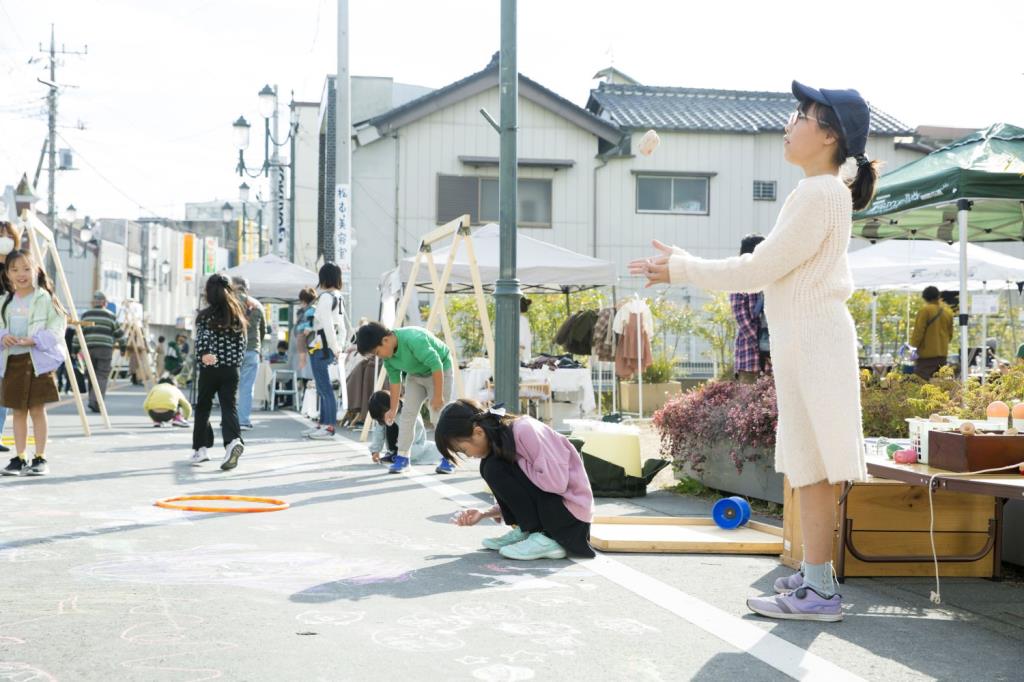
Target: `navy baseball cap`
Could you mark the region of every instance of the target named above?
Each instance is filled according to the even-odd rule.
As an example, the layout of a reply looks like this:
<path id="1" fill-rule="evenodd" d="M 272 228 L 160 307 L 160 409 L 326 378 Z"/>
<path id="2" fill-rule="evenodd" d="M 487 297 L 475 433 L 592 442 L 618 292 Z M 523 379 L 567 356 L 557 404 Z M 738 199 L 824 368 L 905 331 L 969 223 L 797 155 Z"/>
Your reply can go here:
<path id="1" fill-rule="evenodd" d="M 865 152 L 870 120 L 870 109 L 858 91 L 853 89 L 833 90 L 812 88 L 793 80 L 792 85 L 792 95 L 802 102 L 810 101 L 832 108 L 838 119 L 842 133 L 847 145 L 848 154 L 854 157 L 863 156 Z"/>

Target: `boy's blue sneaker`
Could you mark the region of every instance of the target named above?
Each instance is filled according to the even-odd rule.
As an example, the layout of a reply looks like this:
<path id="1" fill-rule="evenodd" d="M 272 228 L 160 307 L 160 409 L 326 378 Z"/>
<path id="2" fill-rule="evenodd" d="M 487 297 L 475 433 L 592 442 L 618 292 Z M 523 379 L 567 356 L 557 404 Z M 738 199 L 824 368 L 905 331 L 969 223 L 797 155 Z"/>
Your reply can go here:
<path id="1" fill-rule="evenodd" d="M 410 462 L 410 458 L 395 454 L 393 462 L 389 468 L 387 473 L 394 474 L 400 473 L 408 467 Z"/>
<path id="2" fill-rule="evenodd" d="M 453 464 L 446 458 L 442 458 L 438 466 L 436 467 L 435 472 L 437 474 L 449 474 L 453 473 L 455 469 Z"/>

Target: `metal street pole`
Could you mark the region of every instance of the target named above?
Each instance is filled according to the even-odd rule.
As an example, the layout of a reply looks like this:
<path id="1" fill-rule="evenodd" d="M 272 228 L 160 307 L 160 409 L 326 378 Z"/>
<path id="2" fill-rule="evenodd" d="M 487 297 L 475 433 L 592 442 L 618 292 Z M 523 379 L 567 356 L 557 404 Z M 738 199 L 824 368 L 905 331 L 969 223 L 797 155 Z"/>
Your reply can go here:
<path id="1" fill-rule="evenodd" d="M 518 81 L 516 36 L 517 0 L 501 0 L 500 57 L 499 68 L 500 118 L 499 197 L 500 258 L 499 263 L 499 277 L 495 287 L 496 315 L 495 399 L 514 411 L 518 409 L 519 389 L 519 329 L 518 320 L 521 292 L 516 274 L 517 210 L 517 131 Z"/>
<path id="2" fill-rule="evenodd" d="M 347 292 L 349 315 L 352 310 L 351 245 L 348 239 L 352 223 L 351 162 L 351 112 L 349 54 L 349 0 L 338 0 L 338 26 L 336 92 L 335 165 L 336 170 L 333 200 L 336 206 L 340 203 L 346 210 L 344 215 L 335 215 L 333 229 L 329 231 L 334 237 L 334 244 L 325 251 L 325 260 L 332 260 L 342 268 L 343 278 L 348 280 L 343 290 Z M 401 326 L 401 320 L 395 323 Z"/>
<path id="3" fill-rule="evenodd" d="M 273 87 L 274 93 L 274 108 L 272 116 L 272 127 L 273 139 L 271 140 L 273 148 L 271 159 L 271 172 L 273 211 L 271 243 L 271 253 L 279 256 L 282 249 L 284 225 L 283 178 L 279 155 L 279 108 L 277 96 L 278 87 L 275 83 Z"/>

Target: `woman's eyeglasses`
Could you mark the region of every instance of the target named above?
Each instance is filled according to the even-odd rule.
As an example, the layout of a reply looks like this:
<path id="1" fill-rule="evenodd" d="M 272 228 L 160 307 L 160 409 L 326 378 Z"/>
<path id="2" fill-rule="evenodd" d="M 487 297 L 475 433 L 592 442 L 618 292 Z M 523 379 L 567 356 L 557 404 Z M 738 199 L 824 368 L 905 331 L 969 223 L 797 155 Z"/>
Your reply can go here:
<path id="1" fill-rule="evenodd" d="M 831 127 L 827 122 L 817 118 L 811 117 L 801 111 L 797 110 L 791 113 L 788 120 L 787 127 L 793 128 L 799 120 L 813 120 L 817 122 L 820 127 L 826 128 Z"/>

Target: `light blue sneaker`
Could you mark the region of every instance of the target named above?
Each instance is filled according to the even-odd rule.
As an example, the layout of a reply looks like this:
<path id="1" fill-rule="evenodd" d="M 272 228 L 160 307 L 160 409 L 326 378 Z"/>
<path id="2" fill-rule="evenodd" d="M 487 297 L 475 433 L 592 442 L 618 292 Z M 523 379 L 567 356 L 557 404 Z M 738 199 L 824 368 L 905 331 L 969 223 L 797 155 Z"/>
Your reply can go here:
<path id="1" fill-rule="evenodd" d="M 455 469 L 453 464 L 446 458 L 442 457 L 442 458 L 435 470 L 435 474 L 453 474 Z"/>
<path id="2" fill-rule="evenodd" d="M 505 558 L 524 561 L 542 559 L 566 559 L 566 552 L 557 542 L 551 539 L 541 532 L 530 533 L 528 538 L 517 543 L 505 546 L 499 549 L 499 553 Z"/>
<path id="3" fill-rule="evenodd" d="M 486 549 L 498 551 L 503 547 L 521 542 L 527 538 L 529 535 L 517 527 L 513 527 L 510 531 L 499 537 L 495 538 L 489 538 L 482 541 L 482 544 Z"/>
<path id="4" fill-rule="evenodd" d="M 804 576 L 802 570 L 789 576 L 776 579 L 773 586 L 775 593 L 780 594 L 785 594 L 793 591 L 804 585 Z"/>
<path id="5" fill-rule="evenodd" d="M 388 474 L 395 474 L 400 473 L 408 467 L 410 462 L 410 458 L 395 454 L 393 463 L 392 463 L 388 470 Z"/>

